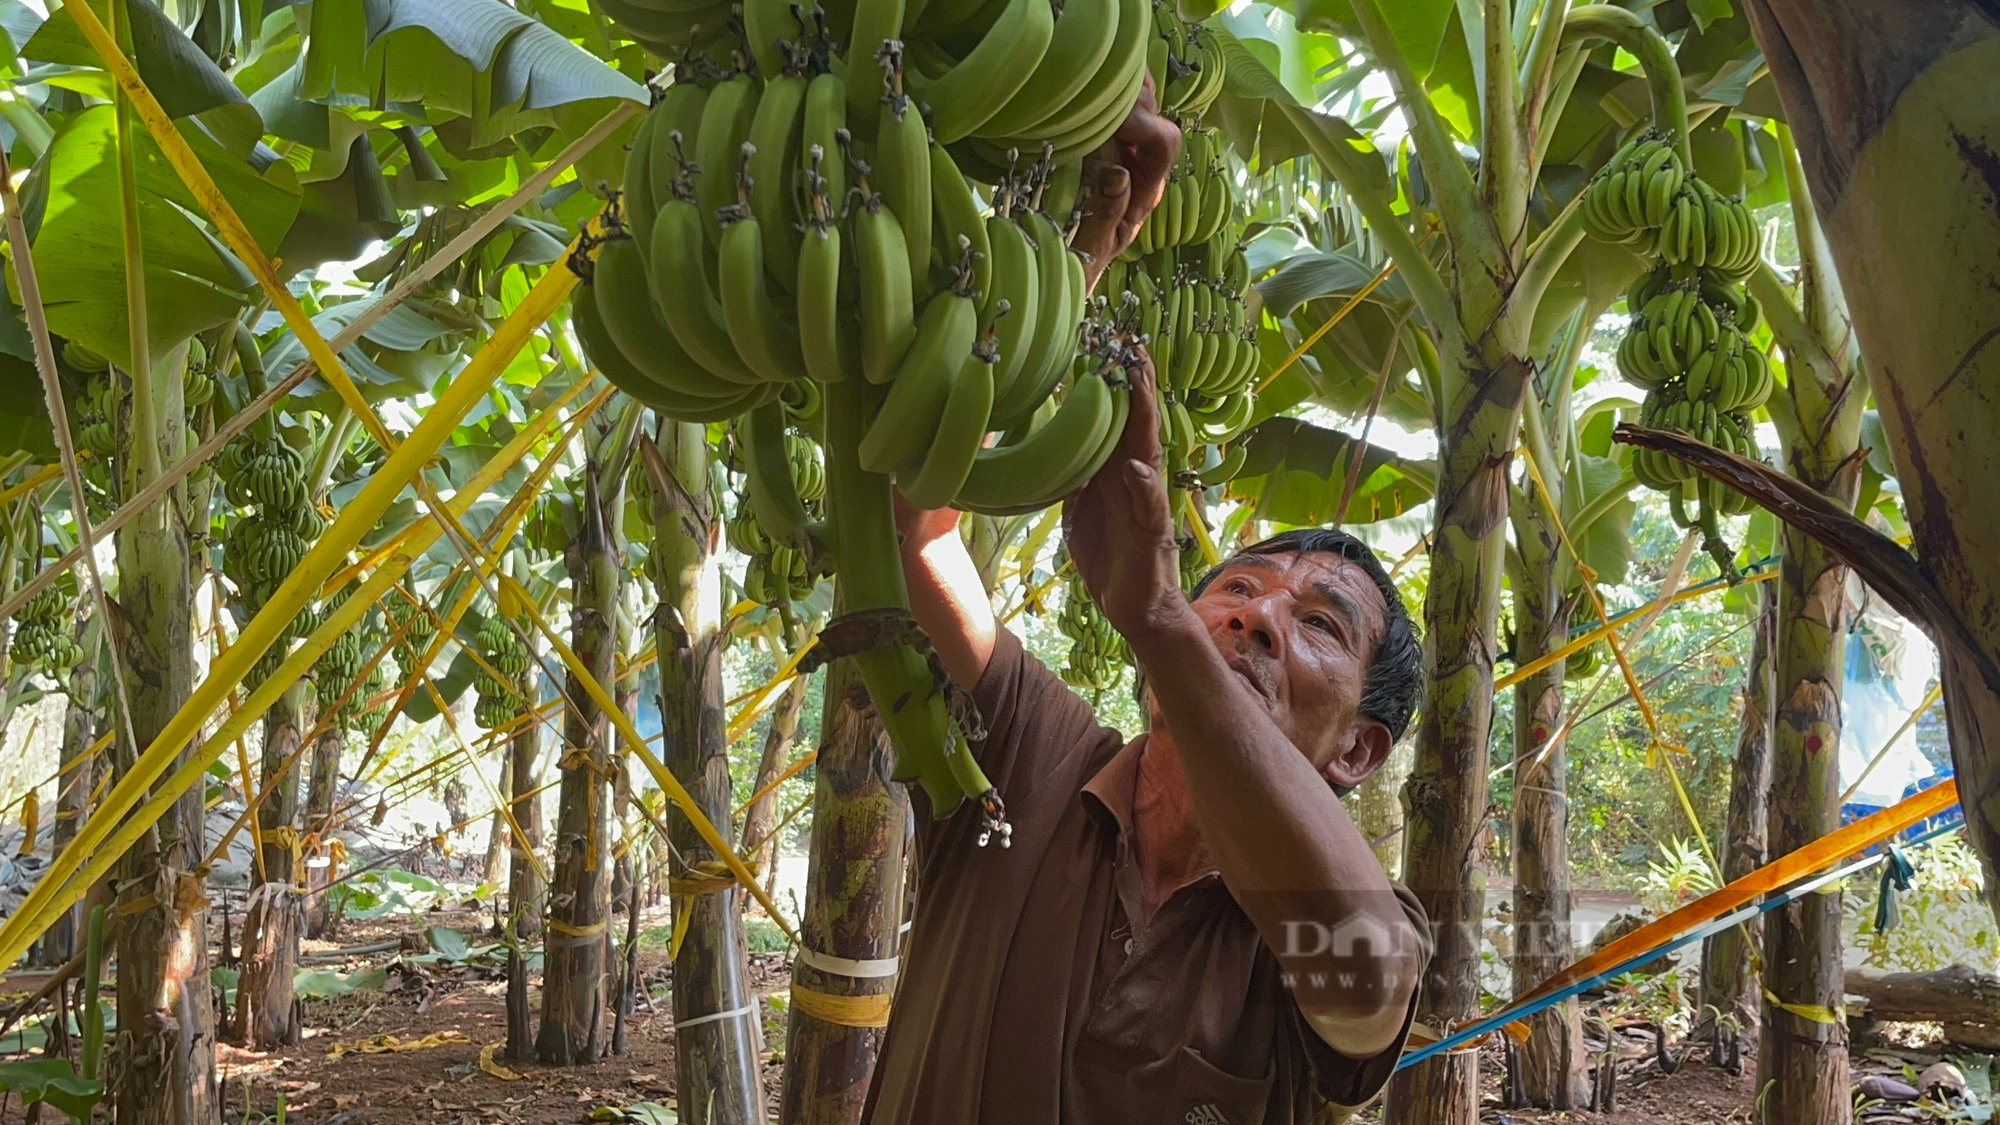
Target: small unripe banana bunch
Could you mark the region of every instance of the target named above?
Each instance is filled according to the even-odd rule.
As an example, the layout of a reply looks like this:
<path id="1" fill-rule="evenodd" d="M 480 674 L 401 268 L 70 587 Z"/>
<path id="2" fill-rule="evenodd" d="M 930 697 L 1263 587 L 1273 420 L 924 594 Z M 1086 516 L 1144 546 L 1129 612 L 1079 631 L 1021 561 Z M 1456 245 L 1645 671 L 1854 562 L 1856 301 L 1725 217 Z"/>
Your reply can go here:
<path id="1" fill-rule="evenodd" d="M 1206 242 L 1216 237 L 1235 216 L 1240 197 L 1222 156 L 1218 133 L 1212 128 L 1184 128 L 1181 155 L 1169 174 L 1159 206 L 1146 217 L 1127 255 L 1144 256 L 1165 248 Z"/>
<path id="2" fill-rule="evenodd" d="M 1066 585 L 1064 602 L 1057 619 L 1058 630 L 1073 643 L 1061 673 L 1064 680 L 1072 686 L 1088 690 L 1102 690 L 1116 682 L 1124 666 L 1124 641 L 1090 597 L 1080 582 L 1073 578 Z"/>
<path id="3" fill-rule="evenodd" d="M 497 678 L 484 667 L 474 672 L 473 685 L 476 693 L 475 720 L 483 727 L 494 730 L 518 717 L 523 706 L 512 684 L 527 672 L 532 657 L 526 646 L 505 621 L 497 616 L 487 616 L 475 631 L 474 648 L 485 662 L 507 682 Z"/>
<path id="4" fill-rule="evenodd" d="M 1149 44 L 1147 64 L 1155 83 L 1161 113 L 1192 119 L 1201 118 L 1222 91 L 1226 75 L 1225 61 L 1218 38 L 1203 23 L 1182 21 L 1172 0 L 1160 0 L 1153 5 L 1154 41 Z"/>
<path id="5" fill-rule="evenodd" d="M 117 450 L 112 418 L 116 406 L 115 393 L 107 366 L 91 373 L 85 383 L 85 390 L 76 403 L 71 421 L 76 440 L 81 447 L 100 457 L 109 456 Z M 72 343 L 66 343 L 65 354 L 71 349 L 84 350 Z"/>
<path id="6" fill-rule="evenodd" d="M 15 615 L 15 631 L 8 651 L 13 660 L 27 667 L 52 675 L 67 673 L 84 659 L 84 651 L 73 635 L 74 609 L 69 595 L 63 590 L 66 580 L 58 579 L 47 584 L 27 601 Z"/>
<path id="7" fill-rule="evenodd" d="M 1629 142 L 1604 164 L 1586 187 L 1581 206 L 1586 232 L 1601 241 L 1621 244 L 1643 242 L 1667 222 L 1688 175 L 1669 134 L 1651 130 Z"/>

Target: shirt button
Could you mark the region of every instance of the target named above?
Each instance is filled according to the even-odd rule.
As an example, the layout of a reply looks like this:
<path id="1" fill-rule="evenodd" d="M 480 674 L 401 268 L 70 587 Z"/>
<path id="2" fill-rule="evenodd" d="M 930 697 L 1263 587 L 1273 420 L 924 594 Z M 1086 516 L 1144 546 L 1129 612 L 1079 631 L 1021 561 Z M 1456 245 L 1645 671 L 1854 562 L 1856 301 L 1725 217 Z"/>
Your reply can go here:
<path id="1" fill-rule="evenodd" d="M 1133 947 L 1133 940 L 1128 938 L 1123 941 L 1123 950 L 1126 955 L 1130 955 Z"/>

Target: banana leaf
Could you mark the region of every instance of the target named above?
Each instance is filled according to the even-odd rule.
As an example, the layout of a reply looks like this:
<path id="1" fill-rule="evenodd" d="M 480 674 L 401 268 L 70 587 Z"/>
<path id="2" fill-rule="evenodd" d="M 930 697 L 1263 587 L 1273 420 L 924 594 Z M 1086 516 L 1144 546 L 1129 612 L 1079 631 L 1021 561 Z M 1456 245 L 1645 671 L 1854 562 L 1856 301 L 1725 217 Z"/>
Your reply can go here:
<path id="1" fill-rule="evenodd" d="M 1346 477 L 1355 439 L 1344 433 L 1295 418 L 1279 417 L 1260 422 L 1244 436 L 1248 446 L 1245 468 L 1229 486 L 1229 495 L 1251 501 L 1257 518 L 1297 526 L 1321 526 L 1332 522 Z M 1435 485 L 1435 463 L 1403 459 L 1388 449 L 1370 443 L 1363 451 L 1358 483 L 1342 522 L 1368 523 L 1401 515 L 1431 498 Z"/>
<path id="2" fill-rule="evenodd" d="M 21 196 L 51 330 L 128 366 L 130 359 L 113 108 L 102 104 L 69 116 L 24 183 Z M 196 221 L 202 210 L 151 139 L 140 131 L 132 138 L 148 307 L 149 349 L 156 359 L 196 333 L 222 324 L 240 311 L 257 288 L 247 269 Z M 291 168 L 281 161 L 258 166 L 224 149 L 201 128 L 183 122 L 182 133 L 261 248 L 270 253 L 298 214 L 300 190 Z"/>

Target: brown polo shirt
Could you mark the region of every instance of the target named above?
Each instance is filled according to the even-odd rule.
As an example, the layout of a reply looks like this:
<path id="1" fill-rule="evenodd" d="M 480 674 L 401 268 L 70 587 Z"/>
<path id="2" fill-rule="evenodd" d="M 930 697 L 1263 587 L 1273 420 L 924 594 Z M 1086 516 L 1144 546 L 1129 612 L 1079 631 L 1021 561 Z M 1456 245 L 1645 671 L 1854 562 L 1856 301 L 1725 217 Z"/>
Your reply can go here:
<path id="1" fill-rule="evenodd" d="M 918 895 L 902 973 L 863 1120 L 874 1125 L 1285 1125 L 1318 1121 L 1327 1103 L 1356 1107 L 1374 1097 L 1392 1072 L 1402 1042 L 1371 1059 L 1350 1059 L 1332 1050 L 1307 1026 L 1280 974 L 1276 958 L 1213 870 L 1174 891 L 1148 923 L 1143 920 L 1130 820 L 1143 738 L 1128 745 L 1117 731 L 1098 725 L 1090 708 L 1005 630 L 974 696 L 990 734 L 975 752 L 1004 800 L 1013 831 L 1011 848 L 977 848 L 978 818 L 968 811 L 937 821 L 916 787 Z M 1422 909 L 1406 889 L 1396 890 L 1422 941 L 1429 938 Z"/>

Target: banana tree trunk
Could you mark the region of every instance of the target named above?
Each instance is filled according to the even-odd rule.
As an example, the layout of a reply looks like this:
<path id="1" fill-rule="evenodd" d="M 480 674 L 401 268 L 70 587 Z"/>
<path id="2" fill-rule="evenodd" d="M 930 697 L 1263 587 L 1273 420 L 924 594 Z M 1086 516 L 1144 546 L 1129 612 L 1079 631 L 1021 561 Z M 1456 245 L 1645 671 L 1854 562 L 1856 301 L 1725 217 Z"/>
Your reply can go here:
<path id="1" fill-rule="evenodd" d="M 129 850 L 117 866 L 121 923 L 117 979 L 118 1029 L 109 1086 L 117 1121 L 131 1125 L 204 1125 L 214 1117 L 214 1028 L 203 890 L 197 871 L 204 857 L 204 811 L 200 787 L 192 787 Z M 193 580 L 187 522 L 171 492 L 117 531 L 115 538 L 118 586 L 111 627 L 112 646 L 129 698 L 132 726 L 117 739 L 117 766 L 128 770 L 185 703 L 195 682 Z M 151 417 L 140 419 L 127 398 L 121 446 L 136 453 L 149 439 L 157 446 L 157 463 L 169 463 L 182 452 L 183 406 L 179 363 L 160 365 L 151 392 Z M 149 483 L 146 456 L 119 456 L 120 494 L 134 496 Z M 176 768 L 195 748 L 189 745 L 176 758 Z"/>
<path id="2" fill-rule="evenodd" d="M 1444 1028 L 1479 1013 L 1479 927 L 1486 886 L 1484 844 L 1488 836 L 1488 745 L 1493 699 L 1492 667 L 1508 505 L 1508 470 L 1529 368 L 1517 356 L 1525 351 L 1525 331 L 1510 352 L 1480 370 L 1458 372 L 1459 391 L 1447 401 L 1440 427 L 1440 466 L 1424 620 L 1427 698 L 1419 717 L 1416 765 L 1405 791 L 1409 815 L 1404 834 L 1404 881 L 1423 905 L 1436 933 L 1435 951 L 1423 977 L 1415 1021 L 1432 1029 Z M 1389 1088 L 1385 1125 L 1473 1125 L 1478 1105 L 1476 1056 L 1448 1053 L 1397 1073 Z M 1494 347 L 1505 347 L 1495 327 Z"/>
<path id="3" fill-rule="evenodd" d="M 536 767 L 540 752 L 542 723 L 535 721 L 521 724 L 512 731 L 506 744 L 511 812 L 523 835 L 510 841 L 508 879 L 508 915 L 511 934 L 508 951 L 506 1002 L 507 1018 L 507 1057 L 525 1062 L 534 1060 L 532 1011 L 526 950 L 541 930 L 544 887 L 532 858 L 543 848 L 542 796 L 520 796 L 534 792 L 538 785 Z M 539 670 L 533 662 L 515 681 L 520 698 L 532 704 L 539 699 Z"/>
<path id="4" fill-rule="evenodd" d="M 542 1017 L 537 1039 L 537 1056 L 545 1063 L 568 1066 L 593 1064 L 603 1053 L 607 1005 L 605 948 L 612 860 L 607 829 L 611 764 L 608 719 L 572 673 L 563 723 L 563 754 L 546 935 Z M 579 511 L 579 526 L 564 555 L 571 584 L 571 646 L 580 662 L 601 685 L 614 682 L 620 569 L 606 505 L 597 488 L 595 465 L 587 469 Z"/>
<path id="5" fill-rule="evenodd" d="M 1376 858 L 1390 878 L 1402 878 L 1403 835 L 1406 819 L 1404 792 L 1415 762 L 1414 742 L 1406 740 L 1393 748 L 1382 765 L 1356 788 L 1350 800 L 1350 812 L 1357 826 L 1370 841 Z"/>
<path id="6" fill-rule="evenodd" d="M 98 774 L 96 759 L 85 754 L 97 736 L 96 708 L 99 704 L 94 658 L 90 658 L 71 671 L 57 786 L 56 816 L 52 830 L 51 855 L 61 855 L 86 815 Z M 89 896 L 60 915 L 38 947 L 37 964 L 53 968 L 67 962 L 79 949 L 78 939 L 91 906 L 101 901 L 100 889 L 94 888 Z"/>
<path id="7" fill-rule="evenodd" d="M 1745 6 L 1786 110 L 1833 258 L 1844 276 L 1864 280 L 1851 309 L 1913 529 L 1913 547 L 1978 651 L 1970 656 L 1943 645 L 1944 700 L 1972 839 L 1984 862 L 1987 901 L 2000 911 L 2000 685 L 1980 670 L 2000 663 L 2000 527 L 2000 455 L 1989 439 L 2000 425 L 2000 335 L 1995 331 L 1992 292 L 2000 280 L 2000 101 L 1993 97 L 1992 75 L 2000 68 L 2000 32 L 1990 4 L 1966 0 L 1753 0 Z"/>
<path id="8" fill-rule="evenodd" d="M 267 792 L 257 810 L 258 866 L 263 882 L 254 889 L 243 919 L 242 973 L 239 981 L 234 1031 L 237 1041 L 262 1051 L 297 1042 L 300 1030 L 295 1015 L 293 986 L 302 916 L 297 883 L 299 788 L 295 760 L 301 744 L 306 691 L 302 681 L 284 692 L 265 715 L 261 784 Z"/>
<path id="9" fill-rule="evenodd" d="M 772 708 L 753 793 L 762 793 L 790 760 L 806 696 L 807 677 L 795 677 L 788 683 Z M 754 871 L 771 872 L 778 858 L 775 842 L 767 838 L 776 820 L 777 797 L 774 791 L 756 799 L 746 811 L 742 834 L 742 848 L 746 849 L 745 858 Z"/>
<path id="10" fill-rule="evenodd" d="M 710 455 L 702 426 L 671 423 L 657 449 L 647 446 L 659 601 L 655 624 L 662 697 L 663 761 L 713 824 L 729 825 L 733 809 L 724 724 L 719 562 L 714 553 L 717 520 L 708 486 Z M 681 812 L 669 805 L 664 818 L 673 850 L 669 870 L 670 903 L 676 927 L 686 933 L 672 967 L 679 1105 L 690 1125 L 765 1121 L 768 1117 L 759 1071 L 760 1021 L 747 973 L 747 946 L 740 919 L 740 886 L 718 884 L 700 868 L 717 858 Z"/>
<path id="11" fill-rule="evenodd" d="M 886 781 L 893 765 L 893 748 L 865 700 L 863 685 L 850 659 L 830 665 L 823 693 L 822 747 L 817 762 L 806 898 L 799 936 L 805 948 L 856 961 L 894 962 L 898 948 L 898 932 L 903 916 L 909 800 L 903 787 Z M 858 1125 L 883 1033 L 881 1027 L 849 1026 L 827 1021 L 794 1002 L 790 1014 L 780 1122 L 784 1125 Z M 894 990 L 894 975 L 855 977 L 825 973 L 800 957 L 793 964 L 793 986 L 841 996 L 886 994 Z"/>
<path id="12" fill-rule="evenodd" d="M 497 809 L 489 819 L 488 842 L 481 869 L 481 881 L 486 886 L 497 887 L 505 877 L 507 848 L 511 835 L 506 816 Z M 498 793 L 502 801 L 511 802 L 513 792 L 511 770 L 503 758 L 499 774 Z"/>
<path id="13" fill-rule="evenodd" d="M 1571 875 L 1567 842 L 1566 741 L 1562 736 L 1565 662 L 1557 661 L 1515 685 L 1513 835 L 1515 887 L 1513 898 L 1513 978 L 1516 995 L 1525 993 L 1573 961 Z M 1524 664 L 1560 647 L 1567 641 L 1572 604 L 1564 597 L 1558 536 L 1540 508 L 1531 504 L 1513 521 L 1522 565 L 1514 589 L 1515 657 Z M 1560 1109 L 1583 1108 L 1587 1103 L 1579 1004 L 1571 999 L 1526 1019 L 1529 1035 L 1512 1057 L 1520 1091 L 1529 1106 Z"/>
<path id="14" fill-rule="evenodd" d="M 1774 676 L 1774 712 L 1769 820 L 1773 858 L 1781 857 L 1822 837 L 1838 825 L 1840 698 L 1846 569 L 1825 548 L 1788 528 L 1783 537 Z M 1842 1012 L 1841 903 L 1838 895 L 1811 895 L 1766 917 L 1763 986 L 1787 1007 L 1766 1006 L 1761 1029 L 1757 1087 L 1775 1081 L 1778 1094 L 1766 1101 L 1765 1125 L 1833 1125 L 1851 1120 L 1846 1027 L 1832 1015 Z M 1795 453 L 1790 468 L 1801 480 L 1814 481 Z M 1852 503 L 1855 482 L 1849 473 L 1844 499 Z"/>
<path id="15" fill-rule="evenodd" d="M 335 807 L 345 736 L 339 729 L 321 731 L 315 742 L 310 761 L 304 819 L 306 837 L 316 841 L 316 846 L 305 854 L 308 858 L 305 873 L 305 936 L 316 939 L 328 937 L 334 924 L 326 889 L 339 875 L 339 859 L 345 852 L 334 835 L 336 827 Z"/>
<path id="16" fill-rule="evenodd" d="M 1768 851 L 1768 804 L 1771 781 L 1770 744 L 1773 638 L 1776 626 L 1777 595 L 1767 587 L 1761 592 L 1750 664 L 1746 674 L 1738 743 L 1732 765 L 1725 847 L 1722 858 L 1724 880 L 1733 881 L 1764 865 Z M 1714 1022 L 1719 1051 L 1728 1053 L 1725 1044 L 1735 1039 L 1740 1030 L 1758 1028 L 1762 1001 L 1752 955 L 1763 934 L 1761 917 L 1710 938 L 1704 945 L 1701 975 L 1701 1022 Z"/>

